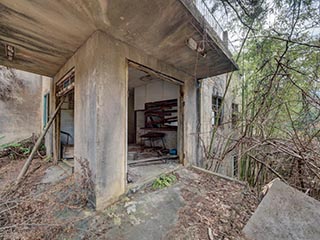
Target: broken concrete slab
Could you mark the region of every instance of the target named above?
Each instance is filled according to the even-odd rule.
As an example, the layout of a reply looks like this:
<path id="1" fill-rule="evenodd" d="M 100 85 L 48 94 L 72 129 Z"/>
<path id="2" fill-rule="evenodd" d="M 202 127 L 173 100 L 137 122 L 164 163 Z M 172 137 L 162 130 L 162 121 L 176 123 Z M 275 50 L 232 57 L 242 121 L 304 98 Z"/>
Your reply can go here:
<path id="1" fill-rule="evenodd" d="M 244 228 L 243 231 L 248 238 L 252 240 L 275 240 L 273 239 L 282 240 L 320 240 L 320 230 L 319 226 L 320 220 L 320 202 L 295 189 L 284 183 L 278 179 L 275 179 L 266 195 Z"/>

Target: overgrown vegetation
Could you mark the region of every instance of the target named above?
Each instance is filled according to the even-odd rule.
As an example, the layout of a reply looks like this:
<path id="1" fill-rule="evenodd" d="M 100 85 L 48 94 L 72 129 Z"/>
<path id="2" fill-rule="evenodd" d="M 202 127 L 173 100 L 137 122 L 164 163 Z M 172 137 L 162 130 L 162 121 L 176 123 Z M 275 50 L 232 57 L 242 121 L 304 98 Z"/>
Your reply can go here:
<path id="1" fill-rule="evenodd" d="M 213 5 L 212 11 L 225 11 L 230 21 L 229 30 L 238 37 L 239 53 L 235 56 L 240 66 L 241 86 L 238 93 L 242 95 L 241 112 L 238 118 L 237 129 L 239 134 L 229 138 L 219 151 L 212 145 L 208 154 L 209 161 L 214 161 L 213 167 L 220 164 L 232 152 L 236 152 L 239 159 L 239 178 L 248 182 L 259 189 L 274 177 L 279 177 L 284 181 L 316 198 L 320 199 L 320 95 L 320 46 L 319 42 L 320 28 L 320 1 L 305 0 L 235 1 L 222 0 Z M 212 143 L 216 142 L 215 128 L 212 134 Z M 215 152 L 222 152 L 217 156 Z"/>
<path id="2" fill-rule="evenodd" d="M 26 139 L 18 142 L 16 142 L 0 145 L 0 158 L 9 157 L 11 160 L 23 158 L 29 155 L 34 145 L 35 141 L 35 137 L 33 136 L 31 137 Z M 43 142 L 38 152 L 38 156 L 39 156 L 44 159 L 45 153 L 45 146 Z"/>
<path id="3" fill-rule="evenodd" d="M 152 187 L 154 190 L 161 189 L 167 187 L 168 187 L 174 183 L 177 179 L 175 175 L 173 174 L 169 174 L 165 175 L 162 175 L 153 181 Z"/>

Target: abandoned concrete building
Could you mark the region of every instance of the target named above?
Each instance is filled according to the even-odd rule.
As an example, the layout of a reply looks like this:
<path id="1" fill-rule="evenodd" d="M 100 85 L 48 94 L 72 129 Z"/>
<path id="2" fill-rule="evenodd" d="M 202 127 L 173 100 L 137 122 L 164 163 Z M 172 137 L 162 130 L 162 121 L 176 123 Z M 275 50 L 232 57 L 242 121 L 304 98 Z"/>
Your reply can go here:
<path id="1" fill-rule="evenodd" d="M 202 159 L 199 132 L 210 132 L 212 125 L 220 123 L 216 116 L 216 108 L 221 102 L 224 84 L 220 87 L 215 87 L 217 82 L 225 82 L 229 73 L 238 69 L 228 48 L 227 34 L 220 28 L 209 13 L 203 10 L 202 1 L 183 0 L 145 1 L 136 0 L 126 1 L 83 1 L 79 2 L 63 1 L 40 1 L 2 0 L 0 6 L 1 29 L 0 38 L 0 64 L 9 67 L 42 75 L 42 96 L 36 100 L 41 104 L 39 118 L 35 123 L 43 128 L 62 100 L 62 106 L 46 138 L 47 153 L 53 156 L 54 161 L 67 160 L 74 168 L 75 175 L 81 175 L 83 162 L 88 164 L 94 186 L 94 199 L 97 209 L 103 208 L 116 200 L 130 188 L 129 177 L 135 179 L 138 167 L 133 167 L 136 163 L 170 160 L 172 166 L 179 165 L 202 165 Z M 232 109 L 238 109 L 238 100 L 231 94 L 227 98 L 223 121 L 232 120 Z M 139 175 L 148 175 L 148 171 L 165 170 L 160 165 L 151 164 L 141 169 Z M 222 172 L 232 176 L 236 168 L 228 163 Z M 231 121 L 226 129 L 232 131 Z M 132 167 L 133 177 L 127 174 Z M 208 141 L 209 133 L 204 138 Z"/>

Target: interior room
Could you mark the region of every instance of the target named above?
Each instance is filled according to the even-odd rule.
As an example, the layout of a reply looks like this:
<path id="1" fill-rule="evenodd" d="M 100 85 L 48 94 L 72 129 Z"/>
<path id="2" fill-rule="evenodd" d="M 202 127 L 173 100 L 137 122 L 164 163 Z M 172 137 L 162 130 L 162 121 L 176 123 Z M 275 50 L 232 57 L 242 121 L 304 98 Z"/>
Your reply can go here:
<path id="1" fill-rule="evenodd" d="M 74 139 L 75 135 L 74 126 L 74 107 L 75 103 L 74 84 L 74 73 L 72 72 L 62 80 L 57 83 L 56 94 L 58 102 L 63 101 L 60 111 L 56 121 L 57 128 L 57 132 L 56 136 L 58 140 L 59 138 L 58 145 L 59 157 L 62 162 L 72 168 L 73 168 L 74 164 Z"/>
<path id="2" fill-rule="evenodd" d="M 128 172 L 128 183 L 133 183 L 142 181 L 152 176 L 157 175 L 171 168 L 175 168 L 179 163 L 178 142 L 179 142 L 178 131 L 179 106 L 180 86 L 173 82 L 163 78 L 158 74 L 150 70 L 146 71 L 129 66 L 128 73 L 128 107 L 127 128 L 128 152 L 127 156 Z"/>
<path id="3" fill-rule="evenodd" d="M 60 126 L 60 133 L 61 153 L 61 158 L 67 160 L 72 160 L 73 158 L 74 146 L 74 91 L 72 91 L 67 94 L 63 104 L 61 108 L 60 121 L 61 125 Z"/>

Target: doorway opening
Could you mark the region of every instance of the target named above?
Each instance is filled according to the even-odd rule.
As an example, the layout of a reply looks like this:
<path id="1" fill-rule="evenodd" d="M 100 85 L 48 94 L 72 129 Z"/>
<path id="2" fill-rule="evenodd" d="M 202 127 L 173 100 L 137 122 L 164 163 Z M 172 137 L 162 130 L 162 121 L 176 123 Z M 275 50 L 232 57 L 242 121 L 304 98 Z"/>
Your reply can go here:
<path id="1" fill-rule="evenodd" d="M 57 83 L 56 88 L 56 102 L 59 103 L 63 101 L 59 114 L 56 119 L 56 151 L 58 159 L 62 161 L 67 168 L 71 168 L 73 172 L 74 164 L 74 143 L 75 145 L 74 116 L 75 97 L 74 90 L 74 71 L 73 70 Z"/>
<path id="2" fill-rule="evenodd" d="M 129 61 L 128 68 L 128 81 L 127 128 L 127 166 L 128 184 L 138 184 L 165 172 L 169 171 L 178 167 L 180 162 L 179 158 L 182 128 L 181 99 L 180 94 L 182 82 L 143 66 Z"/>

